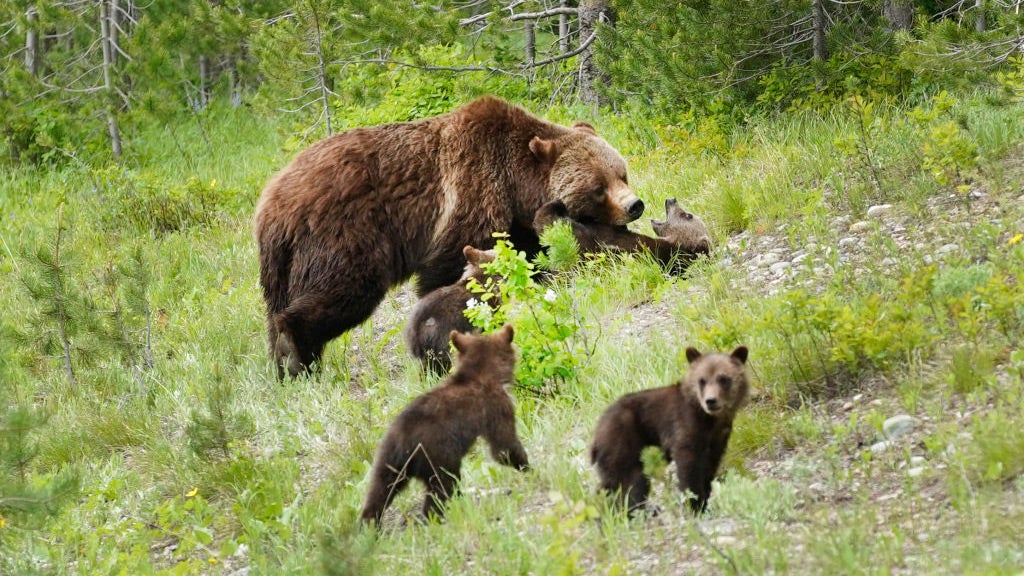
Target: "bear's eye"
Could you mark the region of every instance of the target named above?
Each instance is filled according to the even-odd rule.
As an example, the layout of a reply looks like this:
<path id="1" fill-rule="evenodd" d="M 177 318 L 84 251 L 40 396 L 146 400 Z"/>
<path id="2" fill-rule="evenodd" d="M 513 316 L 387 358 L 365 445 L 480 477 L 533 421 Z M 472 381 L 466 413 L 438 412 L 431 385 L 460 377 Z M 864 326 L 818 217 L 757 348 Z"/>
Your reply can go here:
<path id="1" fill-rule="evenodd" d="M 707 381 L 704 377 L 700 378 L 698 382 L 701 389 L 702 389 L 706 386 L 707 382 Z"/>
<path id="2" fill-rule="evenodd" d="M 728 376 L 719 376 L 717 379 L 719 386 L 723 388 L 728 388 L 732 383 L 732 378 Z"/>
<path id="3" fill-rule="evenodd" d="M 599 187 L 595 189 L 594 189 L 592 193 L 592 195 L 596 198 L 600 198 L 604 196 L 606 191 L 604 187 Z"/>

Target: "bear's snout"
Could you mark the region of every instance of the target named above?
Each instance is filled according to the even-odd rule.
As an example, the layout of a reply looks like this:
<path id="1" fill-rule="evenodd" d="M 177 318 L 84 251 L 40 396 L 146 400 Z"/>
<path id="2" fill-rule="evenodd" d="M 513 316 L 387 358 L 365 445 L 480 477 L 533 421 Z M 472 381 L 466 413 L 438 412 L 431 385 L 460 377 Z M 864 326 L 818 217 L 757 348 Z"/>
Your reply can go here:
<path id="1" fill-rule="evenodd" d="M 707 397 L 703 400 L 705 405 L 707 413 L 714 413 L 718 411 L 721 407 L 717 397 Z"/>
<path id="2" fill-rule="evenodd" d="M 626 212 L 630 219 L 631 220 L 636 220 L 643 214 L 645 207 L 643 201 L 635 197 L 626 207 Z"/>

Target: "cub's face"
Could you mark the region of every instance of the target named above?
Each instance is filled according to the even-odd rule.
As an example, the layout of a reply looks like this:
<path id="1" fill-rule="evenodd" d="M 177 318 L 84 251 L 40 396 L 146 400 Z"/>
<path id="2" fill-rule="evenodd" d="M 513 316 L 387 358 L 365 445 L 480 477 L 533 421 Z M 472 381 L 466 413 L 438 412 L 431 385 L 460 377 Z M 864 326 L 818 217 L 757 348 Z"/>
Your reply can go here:
<path id="1" fill-rule="evenodd" d="M 629 187 L 626 163 L 622 156 L 596 133 L 590 125 L 578 122 L 570 134 L 549 141 L 536 137 L 530 142 L 530 151 L 543 163 L 551 166 L 549 180 L 549 198 L 563 200 L 571 217 L 583 222 L 594 222 L 613 225 L 624 225 L 638 218 L 643 214 L 644 204 Z"/>
<path id="2" fill-rule="evenodd" d="M 733 415 L 746 401 L 749 389 L 745 369 L 748 352 L 746 346 L 740 346 L 730 354 L 715 353 L 704 355 L 694 348 L 688 348 L 686 352 L 690 367 L 685 382 L 686 387 L 695 392 L 703 410 L 711 416 Z"/>
<path id="3" fill-rule="evenodd" d="M 682 208 L 675 198 L 669 198 L 665 201 L 666 215 L 666 221 L 651 220 L 652 227 L 656 235 L 667 239 L 677 244 L 695 245 L 702 241 L 709 242 L 709 234 L 706 226 L 700 218 Z"/>

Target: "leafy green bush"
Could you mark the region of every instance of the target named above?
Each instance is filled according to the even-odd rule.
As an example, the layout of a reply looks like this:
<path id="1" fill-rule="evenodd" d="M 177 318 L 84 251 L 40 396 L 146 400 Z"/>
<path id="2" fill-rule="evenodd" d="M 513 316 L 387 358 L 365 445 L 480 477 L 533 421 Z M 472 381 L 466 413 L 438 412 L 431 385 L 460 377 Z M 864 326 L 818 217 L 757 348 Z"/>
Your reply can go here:
<path id="1" fill-rule="evenodd" d="M 494 331 L 507 323 L 512 323 L 516 330 L 515 343 L 521 355 L 516 367 L 516 378 L 520 387 L 533 393 L 546 394 L 556 393 L 558 384 L 575 378 L 579 357 L 583 354 L 582 345 L 574 338 L 582 325 L 571 293 L 540 284 L 534 278 L 535 266 L 528 261 L 524 252 L 516 251 L 507 238 L 507 234 L 496 233 L 495 260 L 482 266 L 488 277 L 483 284 L 471 279 L 468 286 L 471 291 L 479 295 L 479 301 L 471 301 L 465 313 L 472 324 L 486 332 Z"/>

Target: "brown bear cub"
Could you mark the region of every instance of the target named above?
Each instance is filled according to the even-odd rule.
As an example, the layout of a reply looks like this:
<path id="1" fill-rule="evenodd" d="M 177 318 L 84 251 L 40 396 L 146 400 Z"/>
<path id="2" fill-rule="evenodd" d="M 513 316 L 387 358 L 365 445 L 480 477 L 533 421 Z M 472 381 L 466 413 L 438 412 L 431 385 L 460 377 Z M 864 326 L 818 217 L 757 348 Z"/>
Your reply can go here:
<path id="1" fill-rule="evenodd" d="M 456 369 L 443 383 L 411 402 L 394 421 L 378 449 L 372 472 L 371 484 L 361 515 L 363 521 L 380 523 L 383 513 L 398 493 L 405 488 L 412 477 L 426 483 L 427 495 L 423 508 L 424 516 L 442 516 L 444 503 L 457 492 L 462 459 L 480 435 L 485 438 L 496 461 L 523 471 L 529 467 L 526 453 L 517 435 L 512 399 L 505 388 L 512 384 L 515 359 L 512 345 L 513 327 L 507 325 L 491 335 L 467 335 L 452 331 L 451 339 L 458 353 Z"/>
<path id="2" fill-rule="evenodd" d="M 539 235 L 548 225 L 560 220 L 566 220 L 570 223 L 581 253 L 608 251 L 636 252 L 645 249 L 673 272 L 681 274 L 700 254 L 710 254 L 711 244 L 708 229 L 699 218 L 683 209 L 673 197 L 666 200 L 666 221 L 652 220 L 652 226 L 658 236 L 652 237 L 633 232 L 624 226 L 609 225 L 593 222 L 585 222 L 572 218 L 564 203 L 559 200 L 551 201 L 540 208 L 534 215 L 534 228 Z"/>
<path id="3" fill-rule="evenodd" d="M 431 371 L 437 374 L 447 373 L 451 367 L 451 359 L 449 345 L 449 334 L 454 331 L 469 333 L 478 331 L 463 314 L 467 304 L 472 298 L 480 296 L 472 293 L 467 286 L 470 279 L 474 279 L 483 284 L 487 276 L 482 268 L 484 264 L 493 262 L 495 255 L 494 250 L 480 250 L 468 245 L 463 250 L 467 263 L 464 273 L 460 280 L 454 284 L 439 288 L 429 293 L 416 303 L 405 329 L 406 342 L 411 354 L 421 362 L 425 371 Z"/>
<path id="4" fill-rule="evenodd" d="M 644 507 L 650 490 L 650 480 L 644 475 L 640 452 L 647 446 L 658 446 L 668 461 L 676 462 L 679 487 L 695 494 L 689 505 L 697 514 L 705 510 L 711 491 L 711 484 L 727 446 L 735 415 L 748 397 L 748 385 L 745 371 L 748 349 L 741 345 L 729 355 L 718 353 L 704 355 L 694 348 L 687 348 L 686 353 L 690 368 L 686 376 L 672 385 L 629 394 L 622 397 L 609 407 L 598 421 L 591 449 L 591 461 L 596 465 L 603 490 L 614 495 L 631 513 Z"/>
<path id="5" fill-rule="evenodd" d="M 656 235 L 667 240 L 677 247 L 682 247 L 697 254 L 708 254 L 711 250 L 711 240 L 707 227 L 700 218 L 682 208 L 674 197 L 665 200 L 666 221 L 651 220 L 652 227 Z"/>

